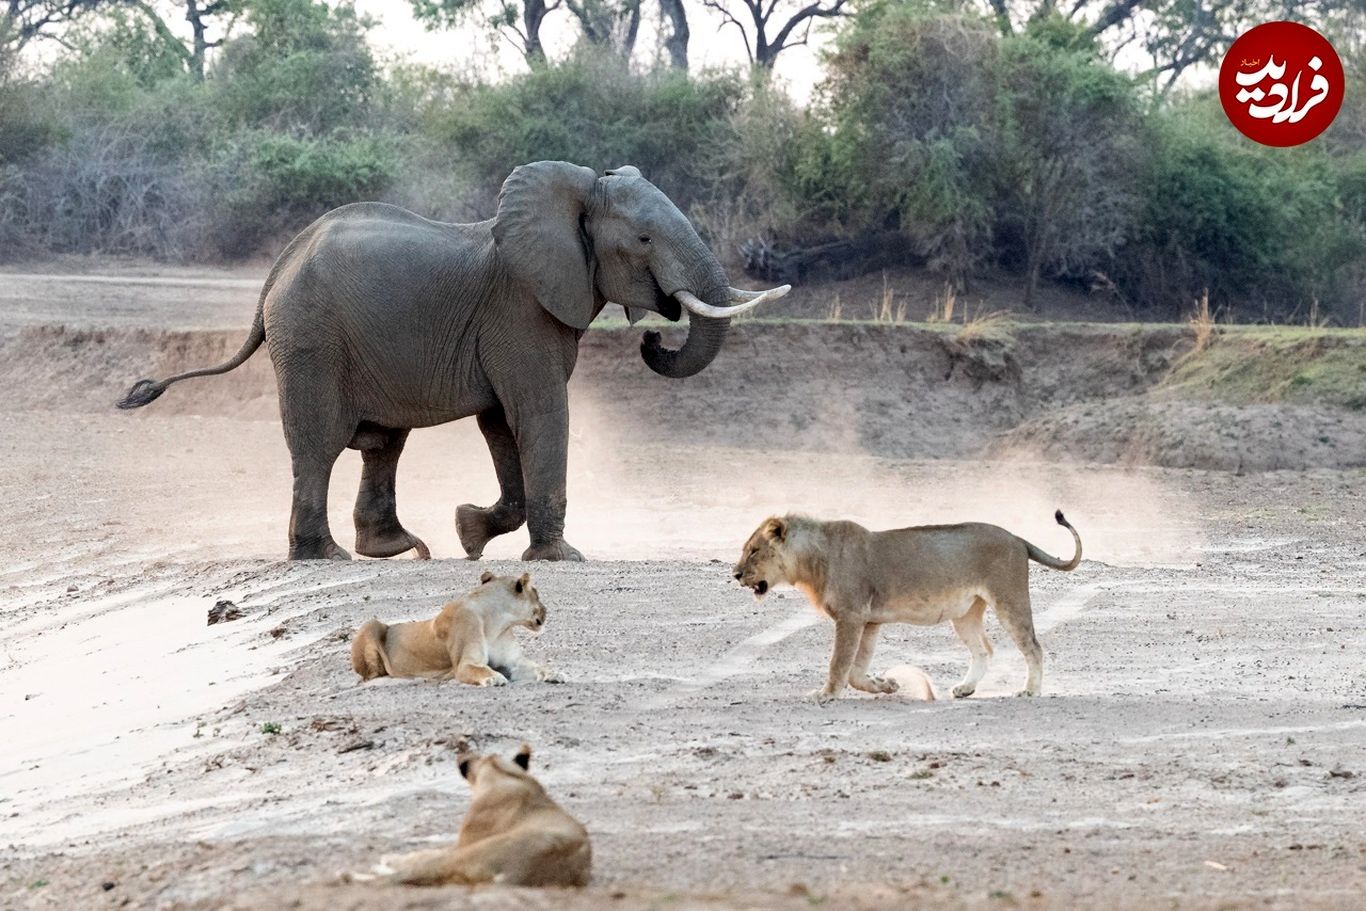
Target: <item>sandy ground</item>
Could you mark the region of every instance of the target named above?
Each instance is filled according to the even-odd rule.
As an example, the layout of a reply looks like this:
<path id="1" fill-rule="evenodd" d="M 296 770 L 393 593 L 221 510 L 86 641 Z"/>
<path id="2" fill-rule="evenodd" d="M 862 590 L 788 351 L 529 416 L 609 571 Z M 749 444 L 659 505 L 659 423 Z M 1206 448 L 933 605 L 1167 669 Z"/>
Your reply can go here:
<path id="1" fill-rule="evenodd" d="M 393 681 L 359 687 L 348 666 L 346 634 L 365 619 L 426 616 L 485 569 L 515 571 L 525 532 L 496 541 L 482 565 L 457 559 L 453 506 L 494 497 L 493 475 L 475 428 L 461 424 L 414 433 L 401 469 L 400 514 L 441 559 L 284 564 L 289 470 L 277 422 L 176 412 L 131 415 L 12 407 L 0 413 L 0 611 L 6 630 L 0 676 L 0 906 L 22 908 L 881 907 L 1353 908 L 1366 887 L 1366 666 L 1366 472 L 1246 474 L 1020 462 L 927 461 L 805 451 L 771 459 L 748 427 L 710 428 L 705 443 L 649 442 L 649 415 L 635 428 L 582 416 L 571 454 L 569 537 L 593 562 L 531 568 L 550 614 L 546 632 L 526 647 L 570 682 L 489 690 Z M 977 697 L 928 703 L 853 694 L 822 709 L 803 697 L 821 681 L 832 632 L 790 591 L 757 603 L 727 576 L 745 535 L 768 513 L 794 508 L 886 525 L 971 518 L 999 522 L 1057 553 L 1069 543 L 1050 515 L 1060 505 L 1085 539 L 1088 558 L 1074 574 L 1034 570 L 1035 617 L 1046 654 L 1044 698 L 1016 700 L 1024 663 L 993 621 L 996 660 Z M 461 738 L 501 752 L 530 740 L 542 782 L 593 833 L 596 884 L 584 893 L 382 889 L 338 883 L 338 871 L 364 869 L 382 854 L 452 840 L 468 799 L 452 758 Z M 948 628 L 887 628 L 876 667 L 923 666 L 946 697 L 967 656 Z M 360 460 L 348 452 L 334 476 L 331 522 L 345 544 Z M 168 326 L 139 317 L 133 289 L 101 286 L 130 325 Z M 207 627 L 206 609 L 225 597 L 242 607 L 243 620 Z M 12 325 L 42 316 L 2 303 Z"/>

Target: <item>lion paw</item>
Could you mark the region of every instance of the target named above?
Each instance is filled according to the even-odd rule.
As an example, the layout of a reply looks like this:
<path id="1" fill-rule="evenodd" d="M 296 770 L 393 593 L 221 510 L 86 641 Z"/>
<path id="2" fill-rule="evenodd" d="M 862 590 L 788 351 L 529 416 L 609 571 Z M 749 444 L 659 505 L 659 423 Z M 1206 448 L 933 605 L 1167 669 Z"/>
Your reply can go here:
<path id="1" fill-rule="evenodd" d="M 504 686 L 509 683 L 508 678 L 500 672 L 494 671 L 487 677 L 480 681 L 479 686 Z"/>
<path id="2" fill-rule="evenodd" d="M 1018 691 L 1015 695 L 1018 697 L 1035 697 L 1039 695 L 1038 691 L 1027 688 Z"/>
<path id="3" fill-rule="evenodd" d="M 952 688 L 952 695 L 956 698 L 965 698 L 971 696 L 975 691 L 975 686 L 960 684 Z"/>
<path id="4" fill-rule="evenodd" d="M 808 699 L 812 700 L 818 705 L 823 706 L 828 704 L 838 698 L 836 694 L 824 688 L 820 688 L 812 691 L 808 694 Z"/>
<path id="5" fill-rule="evenodd" d="M 869 693 L 889 694 L 896 693 L 900 688 L 899 683 L 894 679 L 875 676 L 868 676 L 860 688 Z"/>
<path id="6" fill-rule="evenodd" d="M 556 684 L 564 683 L 564 678 L 557 672 L 551 669 L 543 667 L 538 667 L 536 671 L 536 679 L 541 682 Z"/>

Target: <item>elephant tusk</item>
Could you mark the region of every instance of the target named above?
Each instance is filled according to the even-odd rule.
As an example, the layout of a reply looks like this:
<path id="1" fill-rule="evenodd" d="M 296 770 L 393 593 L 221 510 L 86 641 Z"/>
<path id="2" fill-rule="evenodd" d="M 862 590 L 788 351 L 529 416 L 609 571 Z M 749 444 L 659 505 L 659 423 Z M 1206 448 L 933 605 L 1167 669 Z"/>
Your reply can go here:
<path id="1" fill-rule="evenodd" d="M 785 285 L 764 291 L 751 291 L 739 289 L 733 287 L 729 288 L 731 300 L 737 302 L 747 302 L 763 296 L 765 300 L 775 300 L 785 295 L 791 290 L 791 285 Z"/>
<path id="2" fill-rule="evenodd" d="M 742 292 L 747 295 L 754 295 L 744 302 L 728 307 L 720 307 L 707 304 L 688 291 L 682 290 L 675 292 L 674 296 L 689 312 L 702 316 L 716 318 L 730 318 L 748 311 L 767 301 L 781 298 L 791 289 L 789 284 L 762 292 Z M 733 295 L 736 289 L 731 289 Z"/>

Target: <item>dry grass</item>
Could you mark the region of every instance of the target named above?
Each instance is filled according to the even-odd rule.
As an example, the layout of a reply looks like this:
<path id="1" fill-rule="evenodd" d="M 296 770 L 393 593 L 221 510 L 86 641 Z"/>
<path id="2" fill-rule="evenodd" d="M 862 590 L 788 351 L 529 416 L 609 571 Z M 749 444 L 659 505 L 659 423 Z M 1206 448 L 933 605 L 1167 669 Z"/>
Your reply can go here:
<path id="1" fill-rule="evenodd" d="M 904 324 L 907 320 L 907 304 L 903 302 L 899 304 L 894 303 L 895 293 L 889 284 L 885 270 L 882 275 L 883 281 L 882 293 L 879 300 L 875 303 L 873 321 L 878 323 L 897 324 Z"/>
<path id="2" fill-rule="evenodd" d="M 969 320 L 964 309 L 964 323 L 955 336 L 958 341 L 965 344 L 981 339 L 996 338 L 1004 338 L 1010 335 L 1014 327 L 1014 318 L 1008 310 L 998 310 L 981 313 Z"/>
<path id="3" fill-rule="evenodd" d="M 837 291 L 831 306 L 827 317 L 830 321 L 837 322 L 842 321 L 842 302 L 839 294 Z"/>
<path id="4" fill-rule="evenodd" d="M 957 301 L 956 289 L 950 283 L 946 283 L 942 297 L 935 300 L 928 319 L 929 322 L 953 322 Z M 966 321 L 966 311 L 964 317 Z"/>
<path id="5" fill-rule="evenodd" d="M 1207 349 L 1213 339 L 1215 331 L 1215 321 L 1209 305 L 1209 291 L 1205 289 L 1200 299 L 1196 301 L 1194 311 L 1189 321 L 1195 336 L 1195 346 L 1192 353 L 1198 353 Z"/>

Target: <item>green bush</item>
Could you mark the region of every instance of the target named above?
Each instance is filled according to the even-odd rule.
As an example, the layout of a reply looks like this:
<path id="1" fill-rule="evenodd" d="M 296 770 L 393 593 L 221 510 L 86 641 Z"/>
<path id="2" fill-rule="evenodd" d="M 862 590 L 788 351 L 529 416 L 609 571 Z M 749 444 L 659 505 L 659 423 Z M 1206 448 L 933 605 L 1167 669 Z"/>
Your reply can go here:
<path id="1" fill-rule="evenodd" d="M 264 126 L 286 133 L 318 134 L 365 124 L 380 89 L 380 77 L 365 35 L 369 23 L 358 17 L 349 2 L 331 8 L 316 0 L 253 0 L 247 13 L 254 32 L 227 43 L 212 74 L 222 115 L 228 124 L 241 128 Z"/>
<path id="2" fill-rule="evenodd" d="M 883 4 L 857 16 L 827 59 L 828 76 L 820 90 L 830 138 L 828 151 L 805 160 L 798 184 L 818 199 L 837 227 L 847 233 L 899 225 L 932 264 L 961 278 L 990 253 L 990 185 L 983 177 L 989 166 L 993 128 L 993 76 L 999 54 L 997 34 L 983 21 L 908 4 Z"/>
<path id="3" fill-rule="evenodd" d="M 1121 252 L 1115 278 L 1135 307 L 1174 316 L 1185 312 L 1207 288 L 1213 305 L 1232 318 L 1244 320 L 1303 318 L 1311 309 L 1351 316 L 1355 294 L 1353 268 L 1363 255 L 1361 223 L 1353 211 L 1356 180 L 1352 157 L 1340 162 L 1312 144 L 1299 149 L 1268 149 L 1248 143 L 1225 122 L 1214 98 L 1205 96 L 1152 118 L 1150 153 L 1139 190 L 1143 203 L 1134 240 Z"/>
<path id="4" fill-rule="evenodd" d="M 998 261 L 1017 269 L 1025 278 L 1024 302 L 1028 307 L 1040 277 L 1086 279 L 1096 273 L 1110 271 L 1112 256 L 1133 231 L 1137 205 L 1134 176 L 1146 154 L 1140 137 L 1137 99 L 1133 83 L 1103 60 L 1088 35 L 1068 22 L 1051 17 L 1032 21 L 1026 34 L 1002 40 L 990 156 L 996 180 L 993 205 Z"/>
<path id="5" fill-rule="evenodd" d="M 536 160 L 568 160 L 600 170 L 632 163 L 677 201 L 686 204 L 710 178 L 697 169 L 711 145 L 725 139 L 727 122 L 743 95 L 744 81 L 732 74 L 714 72 L 691 77 L 670 69 L 635 74 L 620 59 L 582 49 L 563 63 L 543 67 L 496 84 L 472 83 L 459 86 L 430 122 L 433 137 L 447 153 L 452 166 L 491 198 L 515 165 Z"/>
<path id="6" fill-rule="evenodd" d="M 280 242 L 332 208 L 348 203 L 369 200 L 380 196 L 394 179 L 401 163 L 388 141 L 369 136 L 296 139 L 261 130 L 224 146 L 209 171 L 228 178 L 213 207 L 210 243 L 227 256 L 247 256 L 272 241 Z"/>

